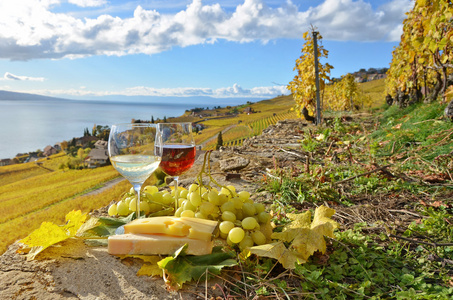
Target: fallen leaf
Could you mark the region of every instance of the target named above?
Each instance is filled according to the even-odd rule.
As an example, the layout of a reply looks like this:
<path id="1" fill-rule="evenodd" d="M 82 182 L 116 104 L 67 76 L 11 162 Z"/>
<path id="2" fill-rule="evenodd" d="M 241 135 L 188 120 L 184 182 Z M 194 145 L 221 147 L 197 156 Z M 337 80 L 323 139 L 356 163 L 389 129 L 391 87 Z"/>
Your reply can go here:
<path id="1" fill-rule="evenodd" d="M 334 237 L 334 230 L 339 227 L 339 224 L 330 218 L 336 211 L 325 206 L 320 206 L 315 211 L 313 219 L 310 210 L 300 214 L 287 214 L 287 218 L 293 220 L 283 228 L 282 232 L 273 233 L 271 238 L 278 241 L 273 243 L 249 248 L 250 253 L 260 256 L 268 257 L 277 259 L 286 269 L 294 269 L 296 264 L 305 263 L 311 255 L 318 251 L 324 254 L 326 251 L 326 244 L 324 236 Z M 289 243 L 289 247 L 285 247 L 285 243 Z"/>

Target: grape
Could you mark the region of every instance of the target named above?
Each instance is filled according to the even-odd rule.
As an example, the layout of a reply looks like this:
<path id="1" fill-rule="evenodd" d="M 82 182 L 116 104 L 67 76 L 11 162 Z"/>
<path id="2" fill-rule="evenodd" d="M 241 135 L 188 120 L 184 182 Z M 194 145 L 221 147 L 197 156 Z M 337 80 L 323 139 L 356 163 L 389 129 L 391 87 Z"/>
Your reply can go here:
<path id="1" fill-rule="evenodd" d="M 183 190 L 181 190 L 179 194 L 180 199 L 181 198 L 186 198 L 187 200 L 187 196 L 189 193 L 189 191 L 185 189 Z"/>
<path id="2" fill-rule="evenodd" d="M 219 229 L 221 233 L 228 234 L 230 230 L 234 228 L 234 223 L 230 221 L 224 221 L 219 224 Z"/>
<path id="3" fill-rule="evenodd" d="M 196 211 L 197 208 L 188 200 L 184 200 L 182 204 L 182 208 L 183 206 L 184 210 L 187 210 Z"/>
<path id="4" fill-rule="evenodd" d="M 229 201 L 232 201 L 234 204 L 235 209 L 241 209 L 243 205 L 243 203 L 240 198 L 236 197 L 234 198 L 233 198 Z"/>
<path id="5" fill-rule="evenodd" d="M 108 214 L 109 216 L 113 216 L 117 215 L 117 204 L 113 203 L 115 204 L 110 205 L 110 207 L 108 209 Z"/>
<path id="6" fill-rule="evenodd" d="M 258 245 L 262 245 L 266 243 L 266 238 L 264 234 L 260 231 L 257 230 L 257 231 L 252 232 L 251 235 L 252 238 L 254 243 Z"/>
<path id="7" fill-rule="evenodd" d="M 264 211 L 258 214 L 258 221 L 263 224 L 266 224 L 270 219 L 271 218 L 270 214 Z"/>
<path id="8" fill-rule="evenodd" d="M 239 244 L 239 247 L 242 251 L 243 250 L 249 247 L 253 247 L 254 246 L 254 242 L 251 236 L 247 234 L 246 234 L 243 239 Z"/>
<path id="9" fill-rule="evenodd" d="M 191 218 L 195 217 L 195 213 L 191 210 L 185 210 L 181 212 L 180 216 L 183 217 L 187 217 Z"/>
<path id="10" fill-rule="evenodd" d="M 246 191 L 242 191 L 237 194 L 240 199 L 244 202 L 246 200 L 250 198 L 250 193 Z"/>
<path id="11" fill-rule="evenodd" d="M 243 220 L 244 218 L 244 217 L 242 209 L 236 210 L 236 214 L 235 212 L 237 220 Z"/>
<path id="12" fill-rule="evenodd" d="M 242 220 L 242 225 L 243 229 L 250 230 L 254 229 L 258 223 L 254 217 L 247 217 Z"/>
<path id="13" fill-rule="evenodd" d="M 162 198 L 160 202 L 161 203 L 168 205 L 172 203 L 174 203 L 174 197 L 170 194 L 172 193 L 164 193 L 162 196 Z"/>
<path id="14" fill-rule="evenodd" d="M 221 216 L 222 220 L 227 221 L 235 222 L 236 220 L 236 216 L 233 212 L 229 211 L 224 211 Z"/>
<path id="15" fill-rule="evenodd" d="M 134 196 L 130 197 L 126 197 L 124 200 L 124 202 L 128 205 L 129 205 L 131 201 L 136 197 Z"/>
<path id="16" fill-rule="evenodd" d="M 163 201 L 163 194 L 162 192 L 159 192 L 152 194 L 152 201 L 159 203 L 162 203 Z"/>
<path id="17" fill-rule="evenodd" d="M 229 235 L 227 235 L 226 240 L 227 244 L 232 247 L 236 244 L 234 243 L 230 240 L 230 239 Z"/>
<path id="18" fill-rule="evenodd" d="M 250 198 L 246 200 L 243 202 L 246 203 L 254 204 L 254 203 L 253 199 Z"/>
<path id="19" fill-rule="evenodd" d="M 129 213 L 129 208 L 125 201 L 119 201 L 117 205 L 117 214 L 121 216 L 127 216 Z"/>
<path id="20" fill-rule="evenodd" d="M 198 185 L 196 184 L 191 184 L 189 187 L 189 192 L 194 192 L 198 189 Z"/>
<path id="21" fill-rule="evenodd" d="M 140 204 L 140 210 L 144 212 L 145 215 L 150 213 L 150 207 L 149 203 L 145 201 L 141 201 Z"/>
<path id="22" fill-rule="evenodd" d="M 207 192 L 208 192 L 207 188 L 203 186 L 199 189 L 201 190 L 201 195 L 202 195 Z"/>
<path id="23" fill-rule="evenodd" d="M 235 193 L 236 192 L 236 188 L 234 186 L 230 185 L 226 186 L 226 188 L 228 188 L 231 192 Z"/>
<path id="24" fill-rule="evenodd" d="M 196 212 L 195 214 L 195 218 L 203 219 L 207 219 L 207 216 L 200 212 Z"/>
<path id="25" fill-rule="evenodd" d="M 227 202 L 229 198 L 228 198 L 226 194 L 218 193 L 219 199 L 219 205 L 222 205 Z"/>
<path id="26" fill-rule="evenodd" d="M 136 208 L 137 198 L 133 198 L 129 203 L 129 210 L 134 212 L 135 210 L 136 212 Z"/>
<path id="27" fill-rule="evenodd" d="M 208 215 L 214 212 L 216 206 L 209 202 L 203 202 L 199 207 L 199 211 L 205 215 Z"/>
<path id="28" fill-rule="evenodd" d="M 180 207 L 176 210 L 175 215 L 176 217 L 180 217 L 182 212 L 184 211 L 184 208 L 182 207 Z"/>
<path id="29" fill-rule="evenodd" d="M 255 203 L 253 204 L 256 210 L 256 214 L 258 214 L 265 211 L 265 207 L 263 203 Z"/>
<path id="30" fill-rule="evenodd" d="M 243 203 L 242 209 L 243 211 L 244 217 L 250 217 L 255 215 L 256 211 L 256 209 L 254 205 L 250 203 L 246 202 L 247 203 Z"/>
<path id="31" fill-rule="evenodd" d="M 234 203 L 230 201 L 223 203 L 220 208 L 222 212 L 228 211 L 232 212 L 236 212 L 235 211 Z"/>
<path id="32" fill-rule="evenodd" d="M 233 198 L 231 197 L 235 194 L 232 195 L 232 193 L 233 191 L 230 192 L 230 190 L 224 187 L 222 187 L 220 191 L 220 194 L 224 194 L 225 195 L 229 198 Z"/>
<path id="33" fill-rule="evenodd" d="M 208 201 L 214 205 L 219 205 L 220 203 L 220 198 L 217 192 L 213 190 L 212 190 L 208 192 Z"/>
<path id="34" fill-rule="evenodd" d="M 149 194 L 153 195 L 153 194 L 158 192 L 158 188 L 156 186 L 152 186 L 148 185 L 149 186 L 145 186 L 143 190 L 145 192 Z"/>
<path id="35" fill-rule="evenodd" d="M 197 207 L 201 205 L 202 201 L 202 199 L 200 195 L 197 190 L 197 192 L 195 192 L 191 193 L 190 198 L 190 202 L 191 202 L 193 206 Z"/>
<path id="36" fill-rule="evenodd" d="M 228 239 L 233 243 L 236 244 L 241 242 L 245 236 L 245 233 L 243 229 L 239 227 L 234 227 L 236 228 L 231 229 L 228 235 Z"/>

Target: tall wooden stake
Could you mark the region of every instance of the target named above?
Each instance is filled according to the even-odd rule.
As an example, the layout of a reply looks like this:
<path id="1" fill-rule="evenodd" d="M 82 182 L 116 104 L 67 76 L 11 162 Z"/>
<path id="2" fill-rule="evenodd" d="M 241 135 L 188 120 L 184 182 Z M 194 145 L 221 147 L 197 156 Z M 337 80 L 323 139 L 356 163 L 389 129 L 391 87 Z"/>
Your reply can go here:
<path id="1" fill-rule="evenodd" d="M 311 33 L 313 34 L 314 50 L 314 62 L 315 66 L 316 94 L 316 124 L 319 125 L 321 124 L 321 112 L 320 95 L 319 91 L 320 89 L 319 84 L 319 80 L 318 59 L 317 38 L 317 36 L 318 32 L 314 31 Z"/>

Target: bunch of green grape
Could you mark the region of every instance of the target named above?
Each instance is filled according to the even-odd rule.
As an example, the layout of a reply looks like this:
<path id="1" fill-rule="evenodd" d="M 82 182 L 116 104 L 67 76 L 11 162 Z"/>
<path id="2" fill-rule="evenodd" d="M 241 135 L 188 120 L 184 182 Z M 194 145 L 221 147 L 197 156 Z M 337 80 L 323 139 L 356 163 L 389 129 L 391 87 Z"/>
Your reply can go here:
<path id="1" fill-rule="evenodd" d="M 178 199 L 178 208 L 175 213 L 175 217 L 193 217 L 220 221 L 219 227 L 220 237 L 224 239 L 231 245 L 237 244 L 240 249 L 266 243 L 266 237 L 261 230 L 261 224 L 267 224 L 271 217 L 269 213 L 265 211 L 265 206 L 261 203 L 254 203 L 250 197 L 250 193 L 246 191 L 237 192 L 234 186 L 229 186 L 223 187 L 219 190 L 215 188 L 206 189 L 208 188 L 195 184 L 191 184 L 188 190 L 181 190 Z"/>
<path id="2" fill-rule="evenodd" d="M 140 209 L 143 214 L 147 215 L 165 210 L 174 207 L 174 193 L 164 190 L 160 192 L 156 186 L 146 186 L 143 190 L 141 194 Z M 108 211 L 109 216 L 126 216 L 136 211 L 136 207 L 137 197 L 135 192 L 132 187 L 129 192 L 125 193 L 122 197 L 120 201 L 109 206 Z"/>
<path id="3" fill-rule="evenodd" d="M 173 207 L 177 198 L 177 208 L 174 212 L 174 216 L 179 217 L 192 217 L 219 221 L 219 236 L 224 239 L 231 245 L 238 245 L 239 249 L 265 244 L 267 240 L 266 236 L 261 230 L 261 226 L 269 223 L 271 217 L 269 213 L 265 211 L 265 206 L 261 203 L 255 203 L 250 197 L 250 193 L 246 191 L 236 192 L 235 187 L 231 185 L 223 187 L 219 190 L 215 187 L 209 188 L 195 184 L 191 184 L 188 189 L 178 189 L 177 194 L 175 190 L 169 191 L 159 191 L 156 186 L 146 186 L 142 194 L 140 206 L 145 215 L 167 208 Z M 131 188 L 131 191 L 125 195 L 121 201 L 109 207 L 109 216 L 118 215 L 125 216 L 136 210 L 137 199 Z"/>

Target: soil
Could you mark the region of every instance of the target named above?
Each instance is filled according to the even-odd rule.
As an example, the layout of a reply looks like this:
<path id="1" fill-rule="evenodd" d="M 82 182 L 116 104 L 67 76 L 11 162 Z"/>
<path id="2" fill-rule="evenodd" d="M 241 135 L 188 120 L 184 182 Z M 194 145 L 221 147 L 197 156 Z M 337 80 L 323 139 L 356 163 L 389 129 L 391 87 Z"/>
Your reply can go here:
<path id="1" fill-rule="evenodd" d="M 168 291 L 163 279 L 135 275 L 140 266 L 140 260 L 129 259 L 123 260 L 108 254 L 105 247 L 91 247 L 79 240 L 68 240 L 61 244 L 47 249 L 37 256 L 35 260 L 29 261 L 22 255 L 18 254 L 19 244 L 15 242 L 0 258 L 0 299 L 168 299 L 208 299 L 223 298 L 223 281 L 219 279 L 205 283 L 187 284 L 181 291 Z M 284 120 L 266 129 L 263 134 L 249 139 L 240 147 L 224 148 L 211 152 L 209 158 L 211 176 L 219 185 L 233 185 L 238 190 L 246 190 L 252 192 L 255 201 L 271 203 L 276 199 L 263 189 L 262 176 L 271 176 L 270 170 L 276 167 L 286 167 L 310 161 L 310 156 L 300 148 L 300 142 L 303 138 L 307 124 L 300 120 Z M 404 224 L 421 219 L 418 214 L 410 209 L 415 201 L 429 205 L 430 201 L 429 196 L 424 195 L 418 196 L 400 194 L 390 195 L 374 196 L 360 195 L 355 198 L 355 205 L 347 207 L 336 206 L 335 218 L 343 228 L 347 228 L 358 222 L 373 224 L 377 222 L 384 222 L 388 224 Z M 180 184 L 186 187 L 195 181 L 204 161 L 205 153 L 200 151 L 192 170 L 180 177 Z M 232 163 L 237 163 L 234 168 L 227 169 L 222 162 L 229 159 Z M 313 204 L 305 203 L 296 208 L 301 210 L 312 208 Z M 97 215 L 106 213 L 106 207 L 92 213 Z M 204 175 L 204 182 L 209 183 L 209 177 Z"/>

